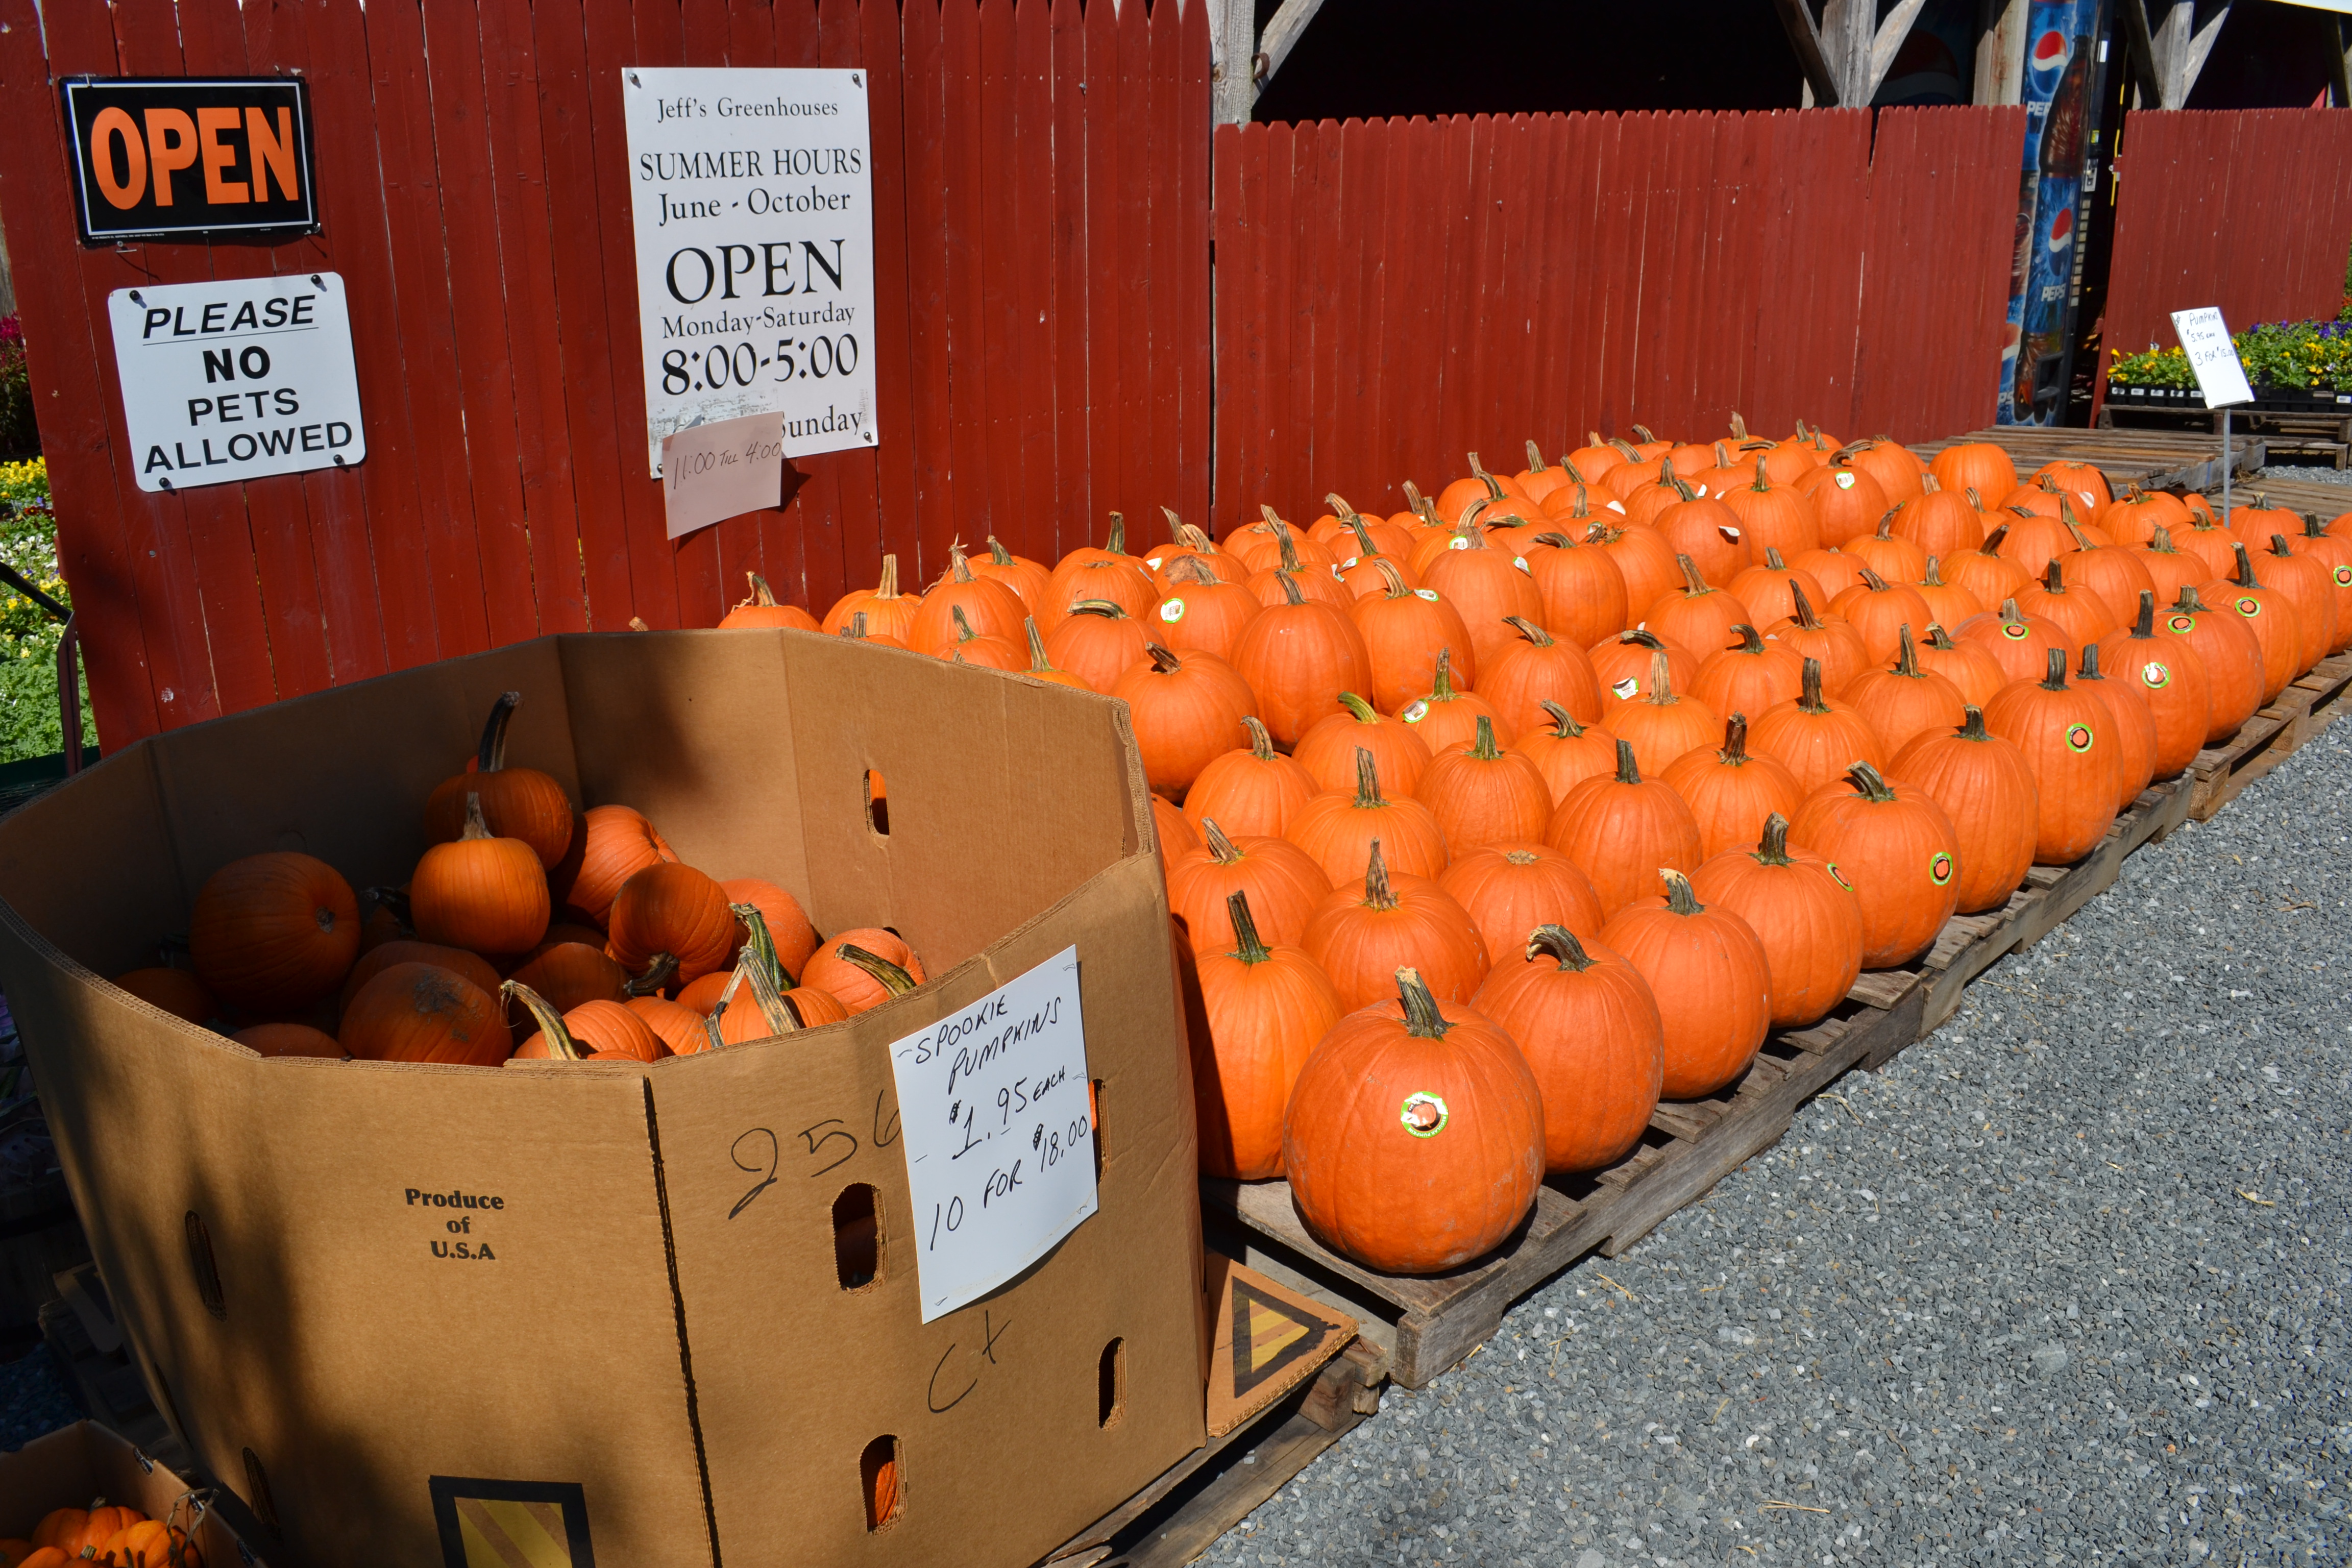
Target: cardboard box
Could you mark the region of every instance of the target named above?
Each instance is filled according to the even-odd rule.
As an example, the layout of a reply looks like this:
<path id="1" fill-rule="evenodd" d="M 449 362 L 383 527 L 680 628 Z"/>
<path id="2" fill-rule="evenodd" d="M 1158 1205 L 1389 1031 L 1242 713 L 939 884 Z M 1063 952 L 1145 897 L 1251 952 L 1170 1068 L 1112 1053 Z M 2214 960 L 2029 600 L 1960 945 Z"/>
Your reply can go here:
<path id="1" fill-rule="evenodd" d="M 1121 705 L 1037 683 L 806 633 L 702 632 L 554 637 L 392 676 L 142 742 L 0 823 L 0 968 L 95 1255 L 162 1406 L 199 1459 L 279 1535 L 263 1543 L 281 1564 L 467 1563 L 462 1523 L 501 1500 L 558 1518 L 576 1564 L 1018 1564 L 1035 1561 L 1202 1441 L 1196 1152 L 1169 924 L 1145 785 Z M 561 778 L 582 805 L 623 802 L 647 812 L 683 858 L 719 876 L 761 875 L 795 890 L 823 930 L 889 925 L 913 942 L 935 984 L 843 1026 L 636 1068 L 546 1063 L 484 1068 L 265 1058 L 150 1008 L 98 979 L 145 962 L 218 865 L 255 850 L 299 847 L 335 864 L 355 887 L 404 880 L 421 849 L 420 805 L 466 755 L 497 692 L 521 690 L 509 755 Z M 919 1321 L 906 1176 L 887 1046 L 1076 943 L 1090 1074 L 1100 1085 L 1100 1210 L 1013 1285 L 926 1326 Z M 834 1205 L 862 1184 L 879 1194 L 882 1277 L 846 1289 L 835 1265 Z M 883 1529 L 867 1529 L 860 1457 L 882 1436 L 898 1440 L 905 1505 Z M 887 835 L 867 825 L 866 771 L 887 778 Z M 498 1198 L 497 1207 L 452 1210 L 412 1201 L 410 1191 Z"/>
<path id="2" fill-rule="evenodd" d="M 87 1420 L 46 1435 L 0 1458 L 0 1539 L 28 1539 L 42 1518 L 58 1507 L 89 1508 L 97 1500 L 131 1508 L 189 1531 L 207 1568 L 236 1568 L 241 1560 L 236 1540 L 210 1511 L 199 1509 L 195 1484 L 177 1475 L 105 1426 Z"/>

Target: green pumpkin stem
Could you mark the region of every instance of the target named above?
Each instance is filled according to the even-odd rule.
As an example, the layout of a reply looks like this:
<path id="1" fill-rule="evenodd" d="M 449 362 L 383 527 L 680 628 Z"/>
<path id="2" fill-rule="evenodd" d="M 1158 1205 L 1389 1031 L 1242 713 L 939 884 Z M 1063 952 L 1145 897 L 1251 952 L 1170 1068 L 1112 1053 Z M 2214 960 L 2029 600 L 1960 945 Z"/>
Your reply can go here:
<path id="1" fill-rule="evenodd" d="M 2063 647 L 2054 647 L 2047 651 L 2047 676 L 2042 684 L 2044 689 L 2062 691 L 2068 689 L 2066 655 Z"/>
<path id="2" fill-rule="evenodd" d="M 1108 512 L 1110 526 L 1105 548 L 1108 553 L 1117 556 L 1126 554 L 1126 526 L 1122 512 L 1114 510 Z"/>
<path id="3" fill-rule="evenodd" d="M 1377 724 L 1384 721 L 1371 705 L 1358 694 L 1344 691 L 1338 694 L 1337 701 L 1360 724 Z"/>
<path id="4" fill-rule="evenodd" d="M 1024 635 L 1031 657 L 1030 673 L 1036 674 L 1051 672 L 1054 668 L 1049 660 L 1043 637 L 1033 616 L 1024 617 Z"/>
<path id="5" fill-rule="evenodd" d="M 1630 742 L 1621 737 L 1616 742 L 1617 766 L 1614 780 L 1622 784 L 1639 784 L 1642 781 L 1635 755 Z"/>
<path id="6" fill-rule="evenodd" d="M 747 902 L 729 906 L 748 931 L 742 955 L 769 973 L 781 989 L 789 989 L 798 983 L 782 966 L 763 914 L 757 906 Z"/>
<path id="7" fill-rule="evenodd" d="M 1898 651 L 1893 672 L 1912 679 L 1925 679 L 1916 662 L 1916 645 L 1908 622 L 1900 623 L 1898 630 Z"/>
<path id="8" fill-rule="evenodd" d="M 1679 916 L 1689 917 L 1703 912 L 1705 907 L 1698 903 L 1687 876 L 1673 868 L 1660 868 L 1660 874 L 1666 886 L 1666 905 L 1670 912 Z"/>
<path id="9" fill-rule="evenodd" d="M 1538 647 L 1547 647 L 1554 646 L 1555 641 L 1544 628 L 1524 617 L 1512 616 L 1502 619 L 1530 643 Z"/>
<path id="10" fill-rule="evenodd" d="M 1740 636 L 1740 643 L 1733 651 L 1751 656 L 1761 656 L 1768 651 L 1761 635 L 1757 628 L 1745 623 L 1737 623 L 1730 628 Z"/>
<path id="11" fill-rule="evenodd" d="M 1658 439 L 1650 429 L 1641 424 L 1635 423 L 1631 426 L 1632 430 L 1643 445 L 1654 444 Z"/>
<path id="12" fill-rule="evenodd" d="M 1822 668 L 1819 659 L 1804 658 L 1801 668 L 1801 691 L 1799 705 L 1801 710 L 1811 715 L 1818 715 L 1829 711 L 1823 698 L 1822 683 Z"/>
<path id="13" fill-rule="evenodd" d="M 1675 559 L 1684 576 L 1686 597 L 1697 597 L 1715 592 L 1705 581 L 1699 568 L 1693 559 L 1686 554 L 1677 553 Z"/>
<path id="14" fill-rule="evenodd" d="M 1202 820 L 1202 836 L 1204 844 L 1211 853 L 1214 862 L 1221 866 L 1230 866 L 1238 862 L 1244 858 L 1242 854 L 1214 819 L 1204 816 Z"/>
<path id="15" fill-rule="evenodd" d="M 501 692 L 494 703 L 481 736 L 477 753 L 478 770 L 483 773 L 503 770 L 509 725 L 514 711 L 523 699 L 520 691 Z"/>
<path id="16" fill-rule="evenodd" d="M 1360 520 L 1360 514 L 1353 507 L 1336 492 L 1328 492 L 1324 499 L 1333 510 L 1334 513 L 1344 522 L 1351 524 Z"/>
<path id="17" fill-rule="evenodd" d="M 1442 1039 L 1453 1026 L 1444 1017 L 1432 993 L 1416 970 L 1410 967 L 1401 967 L 1395 973 L 1408 1034 L 1418 1038 Z"/>
<path id="18" fill-rule="evenodd" d="M 1698 499 L 1698 493 L 1693 487 L 1673 472 L 1671 459 L 1663 459 L 1662 464 L 1661 482 L 1674 489 L 1683 502 L 1692 501 Z"/>
<path id="19" fill-rule="evenodd" d="M 844 942 L 835 948 L 836 956 L 864 972 L 877 982 L 891 998 L 909 994 L 917 988 L 917 984 L 909 973 L 900 966 L 855 944 Z"/>
<path id="20" fill-rule="evenodd" d="M 1288 571 L 1276 567 L 1276 574 L 1284 593 L 1287 604 L 1292 606 L 1303 605 L 1305 601 L 1293 574 Z"/>
<path id="21" fill-rule="evenodd" d="M 960 605 L 950 605 L 950 614 L 956 628 L 959 644 L 974 640 L 977 636 L 967 616 L 964 607 Z"/>
<path id="22" fill-rule="evenodd" d="M 1529 933 L 1525 951 L 1526 961 L 1532 963 L 1544 955 L 1555 959 L 1559 969 L 1581 972 L 1590 969 L 1594 963 L 1571 931 L 1560 925 L 1547 923 L 1536 926 Z"/>
<path id="23" fill-rule="evenodd" d="M 1433 689 L 1429 701 L 1449 702 L 1458 700 L 1453 686 L 1450 669 L 1450 647 L 1442 646 L 1438 653 L 1433 674 Z"/>
<path id="24" fill-rule="evenodd" d="M 763 576 L 757 573 L 746 572 L 750 586 L 751 602 L 756 605 L 763 607 L 773 607 L 779 603 Z"/>
<path id="25" fill-rule="evenodd" d="M 1846 770 L 1846 777 L 1853 782 L 1858 794 L 1867 802 L 1883 805 L 1893 802 L 1897 798 L 1876 768 L 1868 762 L 1857 760 Z"/>
<path id="26" fill-rule="evenodd" d="M 1573 540 L 1566 533 L 1554 531 L 1541 533 L 1536 536 L 1535 542 L 1560 549 L 1574 548 L 1579 542 Z"/>
<path id="27" fill-rule="evenodd" d="M 501 983 L 501 996 L 509 1003 L 520 1003 L 532 1016 L 547 1042 L 551 1058 L 564 1061 L 580 1061 L 583 1057 L 562 1016 L 543 995 L 521 982 L 510 979 Z"/>
<path id="28" fill-rule="evenodd" d="M 1472 759 L 1483 762 L 1499 761 L 1503 754 L 1496 743 L 1492 721 L 1488 716 L 1482 714 L 1476 717 L 1474 742 L 1466 754 Z"/>
<path id="29" fill-rule="evenodd" d="M 1268 730 L 1255 715 L 1245 715 L 1242 721 L 1250 737 L 1250 750 L 1255 759 L 1261 763 L 1270 763 L 1276 759 L 1276 749 Z"/>
<path id="30" fill-rule="evenodd" d="M 1357 775 L 1356 809 L 1363 810 L 1379 808 L 1387 805 L 1381 796 L 1377 768 L 1371 753 L 1369 750 L 1360 747 L 1355 749 Z"/>
<path id="31" fill-rule="evenodd" d="M 1584 728 L 1566 709 L 1555 701 L 1545 700 L 1540 702 L 1540 707 L 1554 721 L 1554 732 L 1559 738 L 1569 739 L 1580 736 L 1584 732 Z"/>
<path id="32" fill-rule="evenodd" d="M 2149 640 L 2153 637 L 2154 595 L 2151 590 L 2140 590 L 2138 595 L 2138 612 L 2130 634 L 2134 640 Z"/>
<path id="33" fill-rule="evenodd" d="M 1266 963 L 1272 956 L 1257 931 L 1245 892 L 1237 889 L 1227 897 L 1226 903 L 1236 945 L 1230 955 L 1247 964 Z"/>
<path id="34" fill-rule="evenodd" d="M 1344 517 L 1344 524 L 1355 536 L 1360 546 L 1359 553 L 1362 559 L 1375 561 L 1381 559 L 1381 552 L 1370 534 L 1366 521 L 1360 515 L 1350 512 Z"/>
<path id="35" fill-rule="evenodd" d="M 667 952 L 654 953 L 643 973 L 625 980 L 624 988 L 630 996 L 650 995 L 658 994 L 674 976 L 677 964 L 676 954 Z"/>
<path id="36" fill-rule="evenodd" d="M 1013 564 L 1015 558 L 1006 546 L 995 536 L 990 535 L 987 541 L 992 564 L 1003 566 Z M 887 595 L 877 590 L 877 596 L 894 596 L 896 592 L 897 561 L 895 555 L 885 556 L 885 581 L 890 585 L 891 594 Z"/>
<path id="37" fill-rule="evenodd" d="M 1765 821 L 1761 837 L 1752 858 L 1760 864 L 1776 867 L 1791 864 L 1786 844 L 1790 823 L 1780 813 L 1773 812 Z"/>
<path id="38" fill-rule="evenodd" d="M 1959 739 L 1979 742 L 1989 742 L 1991 738 L 1986 728 L 1981 709 L 1972 704 L 1964 706 L 1964 722 L 1955 733 Z"/>

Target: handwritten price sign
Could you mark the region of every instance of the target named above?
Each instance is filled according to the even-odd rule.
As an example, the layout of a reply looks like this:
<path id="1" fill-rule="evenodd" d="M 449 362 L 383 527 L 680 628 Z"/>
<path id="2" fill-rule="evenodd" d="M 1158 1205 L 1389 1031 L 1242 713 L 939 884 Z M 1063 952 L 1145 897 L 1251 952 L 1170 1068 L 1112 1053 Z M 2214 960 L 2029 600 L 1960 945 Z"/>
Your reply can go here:
<path id="1" fill-rule="evenodd" d="M 662 439 L 667 536 L 672 539 L 733 516 L 777 506 L 781 498 L 782 465 L 782 415 L 771 412 L 691 426 Z"/>
<path id="2" fill-rule="evenodd" d="M 2176 331 L 2209 408 L 2216 409 L 2252 402 L 2252 393 L 2219 308 L 2210 307 L 2171 313 Z"/>
<path id="3" fill-rule="evenodd" d="M 1097 1210 L 1093 1114 L 1078 985 L 1078 962 L 1075 945 L 951 1016 L 895 1043 L 891 1047 L 916 1222 L 922 1321 L 930 1322 L 1017 1277 Z"/>

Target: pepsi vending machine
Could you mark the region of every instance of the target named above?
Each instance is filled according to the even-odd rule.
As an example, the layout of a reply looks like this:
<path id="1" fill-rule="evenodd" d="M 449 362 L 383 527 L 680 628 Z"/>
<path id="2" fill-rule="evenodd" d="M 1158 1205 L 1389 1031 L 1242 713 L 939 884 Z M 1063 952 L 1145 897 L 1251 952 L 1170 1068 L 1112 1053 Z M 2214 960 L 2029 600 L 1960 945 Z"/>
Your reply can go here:
<path id="1" fill-rule="evenodd" d="M 2090 157 L 2096 139 L 2096 113 L 2104 81 L 2107 10 L 2105 0 L 2036 0 L 2030 5 L 2022 91 L 2027 121 L 1997 417 L 1999 423 L 2057 425 L 2063 417 L 2074 343 L 2074 321 L 2080 291 L 2079 242 L 2097 174 Z"/>

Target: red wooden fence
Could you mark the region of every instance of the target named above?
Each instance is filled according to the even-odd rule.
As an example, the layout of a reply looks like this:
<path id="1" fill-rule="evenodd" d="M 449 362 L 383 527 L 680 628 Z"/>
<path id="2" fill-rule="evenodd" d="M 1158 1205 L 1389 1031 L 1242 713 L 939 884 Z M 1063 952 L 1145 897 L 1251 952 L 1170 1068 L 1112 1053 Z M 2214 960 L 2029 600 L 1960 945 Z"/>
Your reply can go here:
<path id="1" fill-rule="evenodd" d="M 2170 311 L 2218 304 L 2233 331 L 2265 321 L 2335 318 L 2340 307 L 2352 235 L 2352 109 L 2305 109 L 2221 111 L 2136 111 L 2126 119 L 2117 152 L 2117 205 L 2103 340 L 2107 351 L 2176 346 Z"/>
<path id="2" fill-rule="evenodd" d="M 1530 436 L 1550 455 L 1639 420 L 1662 433 L 1715 436 L 1738 409 L 1757 430 L 1785 434 L 1800 416 L 1839 435 L 1943 436 L 1991 422 L 2024 119 L 2015 108 L 1883 110 L 1874 157 L 1867 112 L 1576 114 L 1219 128 L 1217 162 L 1218 368 L 1216 496 L 1221 522 L 1270 501 L 1286 515 L 1313 516 L 1334 488 L 1360 507 L 1399 508 L 1403 479 L 1429 487 L 1464 471 L 1466 449 L 1515 470 Z"/>
<path id="3" fill-rule="evenodd" d="M 550 631 L 711 624 L 759 569 L 786 595 L 823 606 L 895 550 L 909 575 L 938 571 L 950 539 L 1001 534 L 1018 550 L 1049 557 L 1101 531 L 1104 510 L 1205 512 L 1209 485 L 1209 47 L 1205 5 L 982 0 L 151 0 L 51 4 L 0 1 L 0 190 L 60 519 L 62 561 L 86 634 L 100 729 L 110 748 L 145 732 Z M 790 504 L 671 542 L 641 459 L 645 417 L 618 71 L 625 65 L 861 66 L 871 74 L 880 447 L 806 459 Z M 359 468 L 152 496 L 137 490 L 125 443 L 104 296 L 119 287 L 331 268 L 348 279 L 370 457 Z M 313 85 L 322 234 L 278 247 L 159 245 L 84 252 L 75 245 L 55 79 L 71 75 L 299 73 Z"/>

